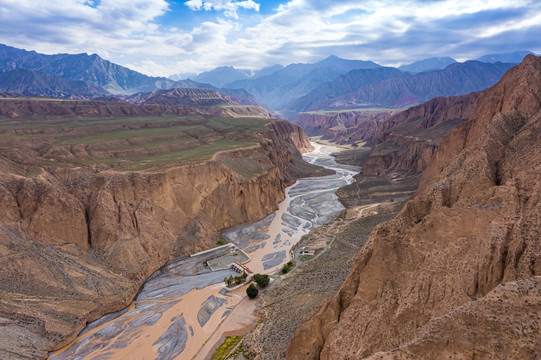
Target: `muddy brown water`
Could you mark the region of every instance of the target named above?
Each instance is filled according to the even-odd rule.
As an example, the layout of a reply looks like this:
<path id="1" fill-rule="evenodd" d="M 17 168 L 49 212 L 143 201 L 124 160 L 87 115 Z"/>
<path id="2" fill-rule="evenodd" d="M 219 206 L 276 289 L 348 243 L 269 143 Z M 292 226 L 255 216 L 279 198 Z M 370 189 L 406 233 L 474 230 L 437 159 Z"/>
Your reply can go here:
<path id="1" fill-rule="evenodd" d="M 148 279 L 132 304 L 124 310 L 103 317 L 89 324 L 72 343 L 60 350 L 50 354 L 50 359 L 58 360 L 77 359 L 206 359 L 224 334 L 230 334 L 248 329 L 255 320 L 255 301 L 246 298 L 245 286 L 229 292 L 223 283 L 224 278 L 237 275 L 233 270 L 212 271 L 203 265 L 205 261 L 225 253 L 228 249 L 222 248 L 187 257 L 174 259 Z M 224 230 L 225 237 L 247 253 L 251 259 L 246 266 L 255 273 L 274 274 L 291 258 L 290 249 L 309 231 L 331 221 L 344 210 L 335 193 L 337 189 L 354 181 L 353 176 L 359 172 L 359 168 L 337 164 L 331 154 L 339 150 L 335 147 L 313 143 L 315 150 L 304 155 L 305 161 L 337 171 L 335 175 L 301 179 L 286 189 L 286 197 L 276 212 L 255 223 Z"/>

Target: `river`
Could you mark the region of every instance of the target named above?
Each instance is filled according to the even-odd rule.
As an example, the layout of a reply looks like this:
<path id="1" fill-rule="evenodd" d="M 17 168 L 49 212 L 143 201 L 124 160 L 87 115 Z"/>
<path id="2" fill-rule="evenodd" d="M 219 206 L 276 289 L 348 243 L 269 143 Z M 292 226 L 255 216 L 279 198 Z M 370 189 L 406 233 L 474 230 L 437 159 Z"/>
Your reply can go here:
<path id="1" fill-rule="evenodd" d="M 208 265 L 221 256 L 230 253 L 230 248 L 226 246 L 190 256 L 174 259 L 147 280 L 131 305 L 122 311 L 107 315 L 89 324 L 70 345 L 50 355 L 50 359 L 58 360 L 71 359 L 205 359 L 216 343 L 225 335 L 235 334 L 247 330 L 255 320 L 255 301 L 246 297 L 245 285 L 231 291 L 226 288 L 223 278 L 239 275 L 230 269 L 210 269 Z M 333 220 L 344 208 L 335 194 L 337 189 L 354 181 L 353 177 L 360 169 L 349 166 L 337 164 L 331 154 L 339 150 L 334 147 L 313 143 L 315 150 L 303 156 L 304 160 L 336 171 L 335 175 L 301 179 L 286 189 L 286 197 L 276 212 L 255 223 L 224 230 L 222 234 L 252 259 L 246 264 L 253 273 L 275 274 L 291 257 L 290 249 L 309 231 Z"/>

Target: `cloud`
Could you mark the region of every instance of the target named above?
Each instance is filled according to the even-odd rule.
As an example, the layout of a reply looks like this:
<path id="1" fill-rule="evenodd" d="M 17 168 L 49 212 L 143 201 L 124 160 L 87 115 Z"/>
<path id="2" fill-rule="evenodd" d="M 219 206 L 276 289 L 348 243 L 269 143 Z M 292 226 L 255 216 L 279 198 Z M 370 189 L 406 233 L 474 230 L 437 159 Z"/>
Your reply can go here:
<path id="1" fill-rule="evenodd" d="M 275 64 L 318 61 L 331 54 L 352 59 L 369 59 L 384 65 L 396 65 L 434 56 L 450 56 L 460 59 L 476 58 L 484 54 L 523 50 L 541 52 L 541 2 L 533 0 L 441 0 L 437 1 L 415 0 L 396 1 L 392 0 L 293 0 L 275 5 L 272 9 L 252 0 L 241 1 L 223 0 L 189 0 L 176 6 L 169 0 L 103 0 L 99 1 L 67 0 L 60 1 L 0 0 L 0 38 L 9 45 L 47 53 L 70 52 L 95 52 L 114 62 L 137 69 L 151 75 L 167 75 L 178 73 L 199 72 L 225 65 L 254 69 Z M 177 17 L 171 27 L 163 22 L 164 16 Z"/>
<path id="2" fill-rule="evenodd" d="M 195 11 L 202 10 L 209 11 L 213 10 L 218 11 L 223 11 L 225 16 L 237 19 L 239 18 L 238 14 L 238 10 L 242 8 L 245 9 L 251 9 L 257 12 L 259 11 L 260 5 L 252 0 L 237 1 L 223 0 L 190 0 L 185 2 L 186 6 Z"/>

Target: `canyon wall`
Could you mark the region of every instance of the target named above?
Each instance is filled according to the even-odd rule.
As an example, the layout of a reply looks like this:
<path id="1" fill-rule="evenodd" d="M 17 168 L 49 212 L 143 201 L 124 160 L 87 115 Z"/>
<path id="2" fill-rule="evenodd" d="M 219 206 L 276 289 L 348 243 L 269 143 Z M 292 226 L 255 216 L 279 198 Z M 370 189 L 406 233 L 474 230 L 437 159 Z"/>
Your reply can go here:
<path id="1" fill-rule="evenodd" d="M 308 176 L 315 168 L 304 162 L 296 146 L 304 150 L 312 148 L 302 128 L 284 121 L 277 120 L 268 124 L 260 139 L 259 145 L 216 154 L 213 159 L 190 165 L 173 167 L 159 172 L 133 172 L 99 171 L 86 167 L 35 167 L 31 176 L 27 167 L 23 172 L 16 158 L 2 158 L 3 171 L 0 175 L 0 256 L 5 260 L 0 270 L 0 352 L 11 358 L 46 358 L 46 352 L 68 344 L 87 322 L 128 305 L 144 280 L 173 257 L 186 255 L 214 246 L 219 238 L 218 229 L 255 221 L 274 211 L 285 195 L 283 190 L 300 176 Z"/>
<path id="2" fill-rule="evenodd" d="M 397 114 L 384 121 L 374 124 L 372 131 L 366 132 L 370 136 L 369 140 L 376 144 L 371 151 L 368 159 L 363 166 L 363 174 L 368 175 L 380 175 L 386 171 L 391 171 L 396 169 L 412 173 L 422 172 L 428 165 L 442 140 L 453 128 L 467 120 L 476 105 L 479 93 L 471 93 L 466 95 L 451 97 L 438 97 L 418 106 L 412 107 Z"/>
<path id="3" fill-rule="evenodd" d="M 374 139 L 378 130 L 378 124 L 386 120 L 399 110 L 360 111 L 320 112 L 312 112 L 300 113 L 294 118 L 293 123 L 299 125 L 305 130 L 308 135 L 313 136 L 321 135 L 339 144 L 351 144 L 360 141 L 370 141 Z"/>
<path id="4" fill-rule="evenodd" d="M 541 59 L 529 54 L 520 65 L 510 69 L 498 84 L 480 94 L 478 102 L 468 121 L 454 129 L 442 142 L 422 177 L 418 192 L 397 217 L 377 227 L 358 255 L 351 271 L 335 296 L 322 304 L 298 329 L 288 348 L 288 359 L 409 359 L 413 358 L 494 359 L 533 359 L 538 357 L 541 346 L 541 183 L 541 155 L 539 147 L 541 135 Z"/>

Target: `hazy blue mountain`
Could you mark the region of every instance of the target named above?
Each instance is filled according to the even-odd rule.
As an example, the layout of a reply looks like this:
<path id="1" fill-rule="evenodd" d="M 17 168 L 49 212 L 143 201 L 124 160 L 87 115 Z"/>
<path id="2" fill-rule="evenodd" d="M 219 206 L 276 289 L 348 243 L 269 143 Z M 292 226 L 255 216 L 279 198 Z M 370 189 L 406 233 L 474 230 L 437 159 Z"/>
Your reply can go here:
<path id="1" fill-rule="evenodd" d="M 84 99 L 105 96 L 107 93 L 103 89 L 92 86 L 83 81 L 66 79 L 56 76 L 32 70 L 22 69 L 17 69 L 0 73 L 0 92 L 4 92 L 21 95 L 30 96 L 37 96 L 63 98 Z"/>
<path id="2" fill-rule="evenodd" d="M 322 83 L 329 81 L 354 69 L 371 69 L 381 67 L 372 61 L 352 60 L 343 59 L 335 56 L 330 56 L 319 62 L 311 64 L 291 64 L 283 68 L 268 75 L 252 79 L 236 81 L 226 85 L 229 88 L 243 88 L 255 96 L 266 105 L 273 109 L 281 109 L 287 102 L 304 95 L 313 90 Z"/>
<path id="3" fill-rule="evenodd" d="M 418 73 L 427 71 L 443 69 L 451 64 L 456 63 L 455 59 L 448 57 L 432 57 L 434 58 L 429 58 L 414 62 L 410 64 L 400 66 L 399 68 L 400 70 L 412 73 Z"/>
<path id="4" fill-rule="evenodd" d="M 491 54 L 485 55 L 477 59 L 477 61 L 485 62 L 490 63 L 500 62 L 507 63 L 512 63 L 517 64 L 521 63 L 525 56 L 529 54 L 535 54 L 530 51 L 517 51 L 513 52 L 497 54 Z"/>
<path id="5" fill-rule="evenodd" d="M 249 78 L 251 74 L 251 70 L 241 69 L 236 69 L 230 66 L 222 66 L 206 72 L 201 73 L 191 79 L 198 82 L 211 84 L 217 87 L 222 87 L 227 84 L 235 81 Z"/>
<path id="6" fill-rule="evenodd" d="M 22 68 L 33 70 L 73 80 L 81 80 L 95 86 L 99 86 L 113 94 L 123 94 L 141 91 L 151 91 L 160 88 L 169 88 L 174 83 L 170 79 L 150 77 L 103 59 L 95 54 L 63 54 L 47 55 L 38 53 L 34 51 L 27 51 L 3 45 L 0 45 L 0 71 L 3 72 L 15 69 Z"/>
<path id="7" fill-rule="evenodd" d="M 409 75 L 395 68 L 389 67 L 381 67 L 373 69 L 359 69 L 350 71 L 344 75 L 342 75 L 331 81 L 321 84 L 315 89 L 307 94 L 290 102 L 284 106 L 285 109 L 299 111 L 306 111 L 313 107 L 330 99 L 336 97 L 353 92 L 361 87 L 369 84 L 396 77 L 406 76 Z"/>
<path id="8" fill-rule="evenodd" d="M 252 74 L 250 78 L 253 79 L 259 78 L 273 73 L 282 69 L 283 69 L 283 66 L 279 64 L 269 66 L 256 71 Z"/>
<path id="9" fill-rule="evenodd" d="M 175 81 L 176 81 L 195 78 L 198 74 L 196 73 L 178 73 L 180 74 L 175 74 L 168 76 L 169 79 Z"/>
<path id="10" fill-rule="evenodd" d="M 199 88 L 217 91 L 224 95 L 238 99 L 240 103 L 258 104 L 257 100 L 243 89 L 220 89 L 214 86 L 189 80 L 174 81 L 163 77 L 152 77 L 137 72 L 103 59 L 97 55 L 79 54 L 63 54 L 47 55 L 38 53 L 34 51 L 28 51 L 0 44 L 0 72 L 6 72 L 16 69 L 28 69 L 70 80 L 83 81 L 92 88 L 100 89 L 99 97 L 104 94 L 115 95 L 127 95 L 142 92 L 150 92 L 160 89 L 183 88 Z M 53 81 L 52 88 L 60 85 L 56 78 L 43 77 L 38 81 L 42 88 L 46 87 L 45 80 L 49 79 Z M 68 89 L 72 87 L 65 85 L 62 89 Z M 16 79 L 12 76 L 5 79 Z M 33 95 L 41 95 L 42 91 Z"/>
<path id="11" fill-rule="evenodd" d="M 351 93 L 331 99 L 318 105 L 316 109 L 337 109 L 381 106 L 382 107 L 405 107 L 418 104 L 439 96 L 450 96 L 461 95 L 476 91 L 483 90 L 497 83 L 505 72 L 515 64 L 505 63 L 485 63 L 477 61 L 466 61 L 468 62 L 451 64 L 442 70 L 421 73 L 413 75 L 392 78 L 364 86 Z"/>

